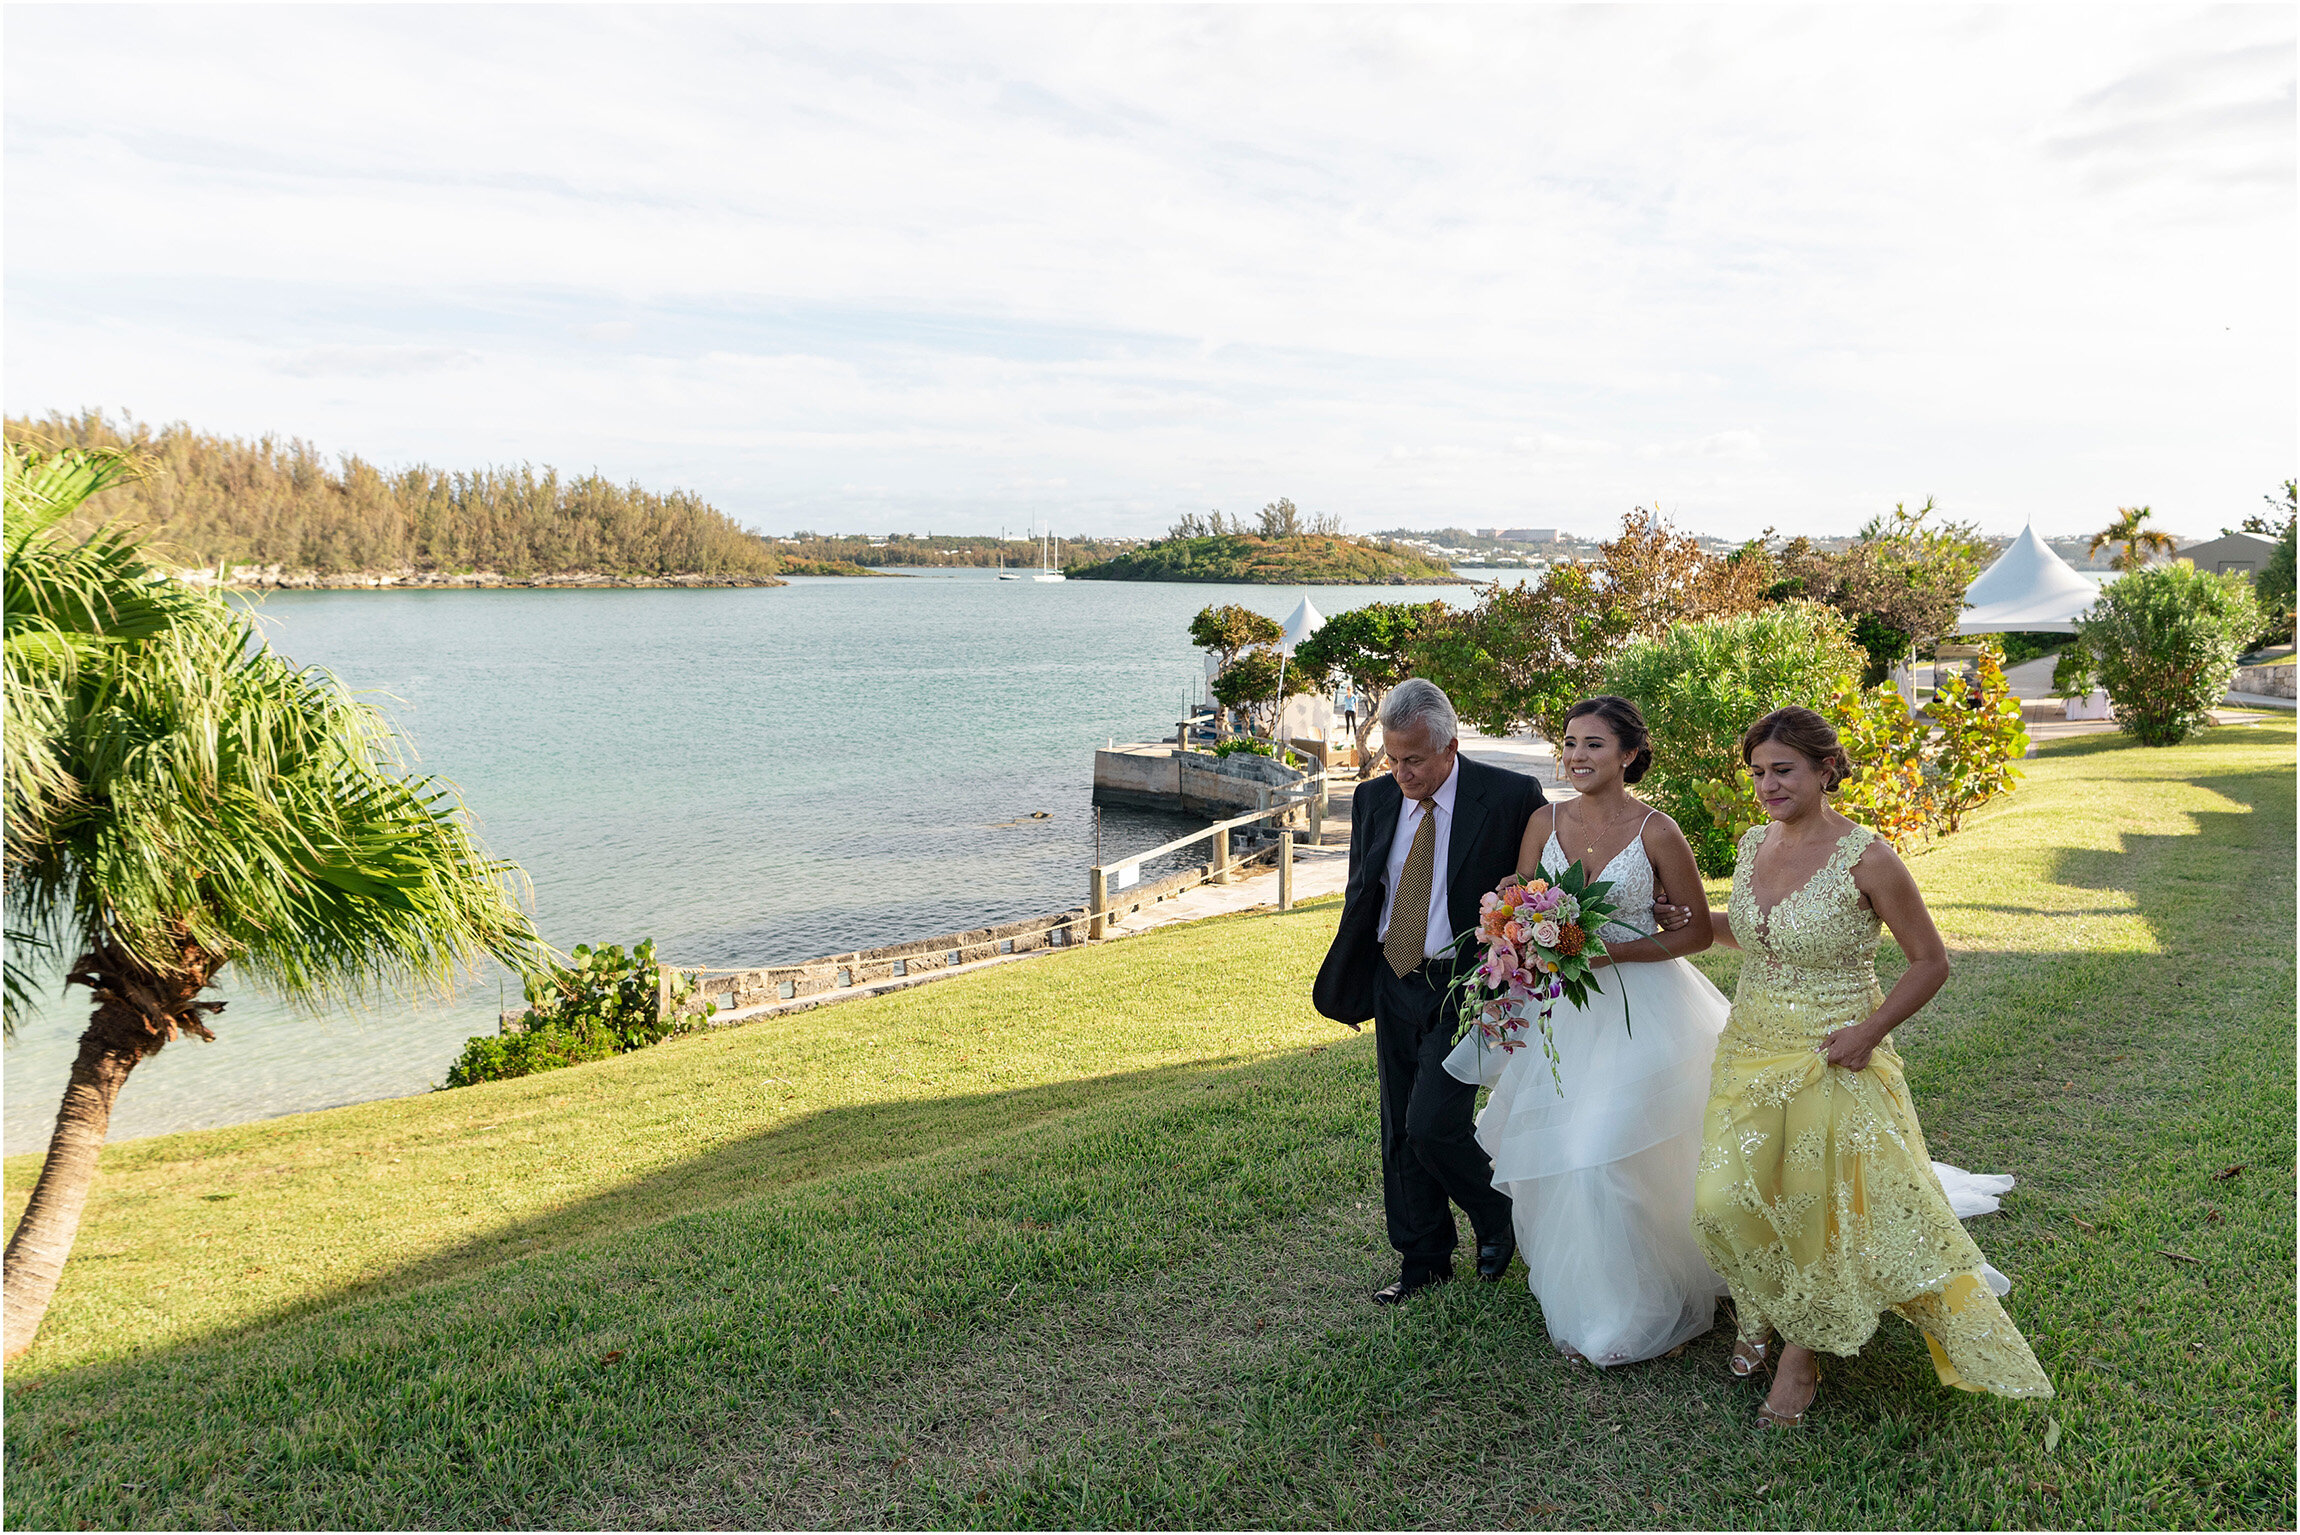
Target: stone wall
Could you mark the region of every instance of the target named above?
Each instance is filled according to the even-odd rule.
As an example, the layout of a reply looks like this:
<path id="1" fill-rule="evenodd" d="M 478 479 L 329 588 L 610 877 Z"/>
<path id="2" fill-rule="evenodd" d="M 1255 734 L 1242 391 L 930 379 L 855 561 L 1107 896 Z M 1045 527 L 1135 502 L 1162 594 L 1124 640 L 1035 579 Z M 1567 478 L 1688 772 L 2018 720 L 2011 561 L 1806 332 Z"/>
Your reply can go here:
<path id="1" fill-rule="evenodd" d="M 2232 686 L 2233 690 L 2269 697 L 2295 698 L 2295 665 L 2292 661 L 2268 665 L 2240 667 Z"/>

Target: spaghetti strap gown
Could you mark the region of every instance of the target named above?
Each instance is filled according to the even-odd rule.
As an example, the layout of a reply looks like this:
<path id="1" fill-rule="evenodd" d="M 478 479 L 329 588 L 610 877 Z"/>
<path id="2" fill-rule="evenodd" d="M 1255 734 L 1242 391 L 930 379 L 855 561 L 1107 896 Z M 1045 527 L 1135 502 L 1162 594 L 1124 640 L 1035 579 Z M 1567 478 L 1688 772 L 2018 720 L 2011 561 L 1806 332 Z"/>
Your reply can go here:
<path id="1" fill-rule="evenodd" d="M 1858 1352 L 1890 1309 L 1922 1330 L 1940 1378 L 1950 1386 L 2014 1397 L 2050 1397 L 2051 1385 L 1997 1297 L 2008 1285 L 1986 1262 L 1957 1216 L 2010 1183 L 1931 1164 L 1897 1053 L 1887 1039 L 1860 1072 L 1829 1066 L 1814 1048 L 1830 1031 L 1867 1017 L 1883 1000 L 1873 967 L 1882 924 L 1864 907 L 1851 870 L 1876 833 L 1855 826 L 1808 883 L 1763 914 L 1753 897 L 1753 859 L 1767 827 L 1746 833 L 1739 846 L 1729 912 L 1746 961 L 1715 1060 L 1705 1118 L 1692 1226 L 1709 1261 L 1731 1286 L 1743 1339 L 1758 1340 L 1771 1328 L 1791 1344 L 1842 1356 Z"/>
<path id="2" fill-rule="evenodd" d="M 1716 1041 L 1728 1011 L 1724 995 L 1684 959 L 1608 966 L 1585 1009 L 1560 1000 L 1551 1017 L 1559 1058 L 1557 1083 L 1540 1049 L 1483 1050 L 1473 1030 L 1444 1063 L 1455 1076 L 1493 1087 L 1477 1125 L 1478 1140 L 1493 1161 L 1493 1184 L 1512 1198 L 1514 1231 L 1551 1340 L 1559 1350 L 1608 1367 L 1659 1356 L 1712 1328 L 1724 1286 L 1693 1239 L 1690 1224 L 1703 1109 Z M 1595 877 L 1611 881 L 1618 916 L 1598 936 L 1622 951 L 1650 931 L 1654 878 L 1640 835 Z M 1553 834 L 1544 847 L 1540 867 L 1554 880 L 1570 863 Z"/>

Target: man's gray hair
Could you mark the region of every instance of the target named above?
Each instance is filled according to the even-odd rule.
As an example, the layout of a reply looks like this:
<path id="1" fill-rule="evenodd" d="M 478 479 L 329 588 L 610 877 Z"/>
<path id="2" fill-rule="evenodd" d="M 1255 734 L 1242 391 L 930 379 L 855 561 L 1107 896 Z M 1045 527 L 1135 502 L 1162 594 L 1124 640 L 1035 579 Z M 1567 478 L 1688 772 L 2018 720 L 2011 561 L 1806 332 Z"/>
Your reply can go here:
<path id="1" fill-rule="evenodd" d="M 1431 749 L 1442 751 L 1446 744 L 1459 738 L 1459 720 L 1453 705 L 1442 689 L 1427 679 L 1417 677 L 1404 680 L 1386 694 L 1379 709 L 1379 720 L 1385 735 L 1400 731 L 1411 732 L 1426 731 Z"/>

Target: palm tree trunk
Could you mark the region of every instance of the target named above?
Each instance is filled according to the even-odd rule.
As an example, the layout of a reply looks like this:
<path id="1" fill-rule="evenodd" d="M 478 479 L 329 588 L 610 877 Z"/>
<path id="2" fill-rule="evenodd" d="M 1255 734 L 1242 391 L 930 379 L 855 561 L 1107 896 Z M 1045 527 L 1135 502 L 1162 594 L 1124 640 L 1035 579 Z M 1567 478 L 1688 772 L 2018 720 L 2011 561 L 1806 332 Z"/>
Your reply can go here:
<path id="1" fill-rule="evenodd" d="M 200 1016 L 223 1005 L 195 1000 L 217 966 L 206 962 L 181 978 L 161 979 L 133 962 L 107 965 L 94 952 L 84 957 L 72 979 L 89 985 L 99 1002 L 82 1037 L 44 1162 L 24 1213 L 6 1246 L 0 1304 L 4 1317 L 4 1359 L 11 1362 L 31 1346 L 62 1276 L 92 1185 L 118 1093 L 137 1064 L 184 1030 L 212 1039 Z"/>

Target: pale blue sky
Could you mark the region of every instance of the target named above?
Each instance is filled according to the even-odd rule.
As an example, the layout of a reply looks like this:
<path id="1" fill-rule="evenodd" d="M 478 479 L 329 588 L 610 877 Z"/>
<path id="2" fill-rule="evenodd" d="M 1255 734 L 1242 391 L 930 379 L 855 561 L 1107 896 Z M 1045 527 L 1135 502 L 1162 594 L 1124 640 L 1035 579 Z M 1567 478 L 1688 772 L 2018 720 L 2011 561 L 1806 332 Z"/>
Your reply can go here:
<path id="1" fill-rule="evenodd" d="M 1705 532 L 1845 531 L 1893 502 L 1930 496 L 1995 530 L 2091 528 L 2132 502 L 2197 535 L 2237 521 L 2295 467 L 2295 48 L 2290 7 L 1273 9 L 114 8 L 14 6 L 6 11 L 6 405 L 11 414 L 96 404 L 239 434 L 290 433 L 389 464 L 536 461 L 694 489 L 758 528 L 993 530 L 1050 516 L 1060 532 L 1159 532 L 1183 510 L 1247 511 L 1281 494 L 1357 527 L 1536 524 L 1600 532 L 1640 501 Z"/>

